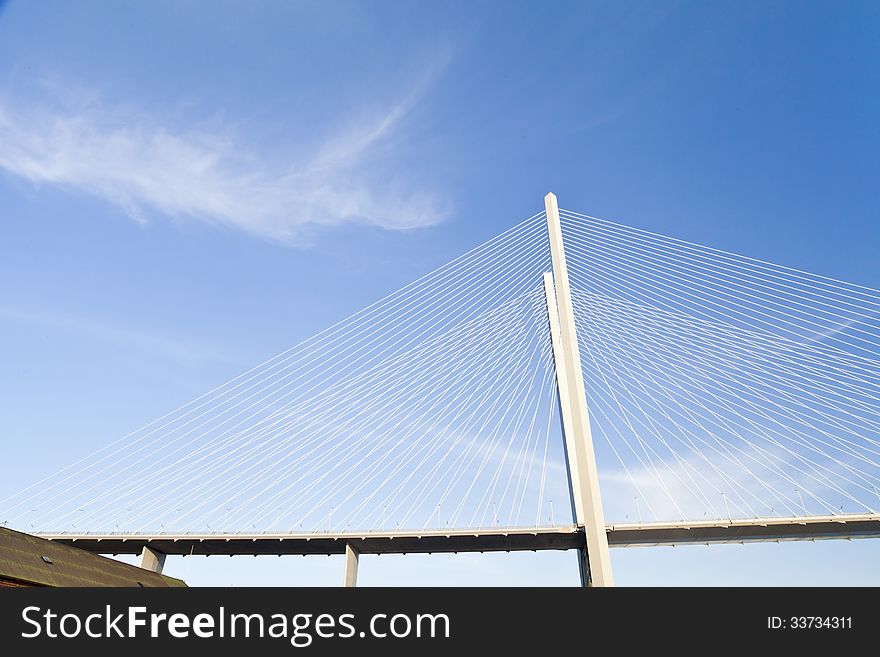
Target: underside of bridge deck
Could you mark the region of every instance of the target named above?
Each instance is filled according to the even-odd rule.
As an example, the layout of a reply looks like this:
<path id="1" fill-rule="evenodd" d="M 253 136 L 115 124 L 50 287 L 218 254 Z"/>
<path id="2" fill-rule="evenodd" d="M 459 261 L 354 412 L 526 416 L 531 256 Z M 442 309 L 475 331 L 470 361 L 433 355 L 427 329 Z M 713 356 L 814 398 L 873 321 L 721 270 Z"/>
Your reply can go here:
<path id="1" fill-rule="evenodd" d="M 580 549 L 586 545 L 583 528 L 572 526 L 532 528 L 503 528 L 445 531 L 404 531 L 384 533 L 234 534 L 43 534 L 43 537 L 101 554 L 141 554 L 144 546 L 160 554 L 183 555 L 283 555 L 344 554 L 348 544 L 360 554 L 394 554 L 558 550 Z M 711 544 L 880 537 L 880 514 L 792 517 L 658 523 L 614 524 L 607 527 L 608 543 L 615 547 Z"/>

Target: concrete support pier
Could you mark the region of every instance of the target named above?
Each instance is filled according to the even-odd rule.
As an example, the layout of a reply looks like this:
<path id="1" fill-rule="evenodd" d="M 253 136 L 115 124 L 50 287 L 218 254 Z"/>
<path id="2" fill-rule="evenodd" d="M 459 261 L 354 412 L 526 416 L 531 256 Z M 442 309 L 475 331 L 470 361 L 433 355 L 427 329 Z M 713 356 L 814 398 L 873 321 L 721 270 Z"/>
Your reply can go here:
<path id="1" fill-rule="evenodd" d="M 357 583 L 357 577 L 359 557 L 358 551 L 350 544 L 346 544 L 345 553 L 344 587 L 356 587 Z"/>
<path id="2" fill-rule="evenodd" d="M 140 561 L 140 567 L 157 573 L 162 573 L 166 558 L 166 554 L 157 551 L 146 546 L 144 546 L 141 552 Z"/>

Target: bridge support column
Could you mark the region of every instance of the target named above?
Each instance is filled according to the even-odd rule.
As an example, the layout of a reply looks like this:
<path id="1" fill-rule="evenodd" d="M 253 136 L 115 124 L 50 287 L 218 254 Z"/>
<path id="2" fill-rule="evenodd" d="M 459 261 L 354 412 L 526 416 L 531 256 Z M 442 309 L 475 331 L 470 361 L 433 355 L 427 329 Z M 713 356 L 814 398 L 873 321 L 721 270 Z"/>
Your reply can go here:
<path id="1" fill-rule="evenodd" d="M 140 567 L 157 573 L 162 573 L 166 558 L 165 554 L 144 546 L 140 556 Z"/>
<path id="2" fill-rule="evenodd" d="M 357 577 L 359 557 L 358 551 L 350 544 L 346 544 L 345 556 L 344 587 L 356 587 L 357 583 Z"/>
<path id="3" fill-rule="evenodd" d="M 590 562 L 587 548 L 577 549 L 577 555 L 580 579 L 581 587 L 587 587 L 592 586 L 590 567 Z"/>
<path id="4" fill-rule="evenodd" d="M 586 551 L 579 551 L 579 562 L 582 584 L 586 586 L 613 586 L 610 556 L 585 391 L 570 287 L 568 277 L 557 199 L 554 194 L 549 193 L 544 197 L 553 270 L 553 274 L 545 273 L 544 280 L 555 367 L 559 392 L 560 407 L 573 505 L 577 524 L 584 527 L 586 536 Z"/>

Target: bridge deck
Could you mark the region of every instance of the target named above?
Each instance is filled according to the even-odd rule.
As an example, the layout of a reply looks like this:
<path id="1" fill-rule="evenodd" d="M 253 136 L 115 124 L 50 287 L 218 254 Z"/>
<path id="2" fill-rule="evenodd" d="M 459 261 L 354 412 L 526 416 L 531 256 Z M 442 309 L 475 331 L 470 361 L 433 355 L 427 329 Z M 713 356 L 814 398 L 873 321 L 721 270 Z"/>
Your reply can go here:
<path id="1" fill-rule="evenodd" d="M 678 545 L 695 544 L 713 544 L 807 540 L 844 539 L 880 537 L 880 514 L 846 514 L 830 516 L 783 517 L 746 519 L 669 522 L 665 523 L 617 524 L 608 527 L 608 539 L 610 544 L 617 547 Z"/>
<path id="2" fill-rule="evenodd" d="M 584 547 L 584 530 L 572 525 L 560 527 L 407 531 L 382 533 L 184 534 L 41 534 L 46 538 L 103 554 L 139 554 L 144 546 L 170 555 L 299 555 L 344 553 L 346 544 L 352 544 L 361 554 L 385 554 L 564 550 Z M 880 537 L 880 514 L 792 517 L 658 523 L 614 524 L 607 527 L 609 544 L 616 547 L 728 543 Z"/>

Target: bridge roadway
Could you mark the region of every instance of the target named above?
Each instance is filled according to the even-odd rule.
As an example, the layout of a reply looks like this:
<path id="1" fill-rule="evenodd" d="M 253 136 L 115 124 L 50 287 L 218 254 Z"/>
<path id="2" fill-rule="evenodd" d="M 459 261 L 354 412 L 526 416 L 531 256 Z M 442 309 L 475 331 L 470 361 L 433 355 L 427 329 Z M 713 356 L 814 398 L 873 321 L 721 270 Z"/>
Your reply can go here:
<path id="1" fill-rule="evenodd" d="M 416 530 L 388 532 L 209 534 L 107 534 L 73 533 L 39 534 L 43 537 L 100 554 L 141 554 L 144 546 L 165 555 L 284 555 L 345 554 L 347 544 L 361 554 L 385 554 L 565 550 L 585 547 L 584 528 L 568 525 L 553 527 L 527 528 L 499 528 L 460 530 Z M 689 545 L 880 537 L 880 514 L 846 514 L 842 515 L 643 523 L 608 525 L 607 532 L 609 544 L 614 547 Z"/>

